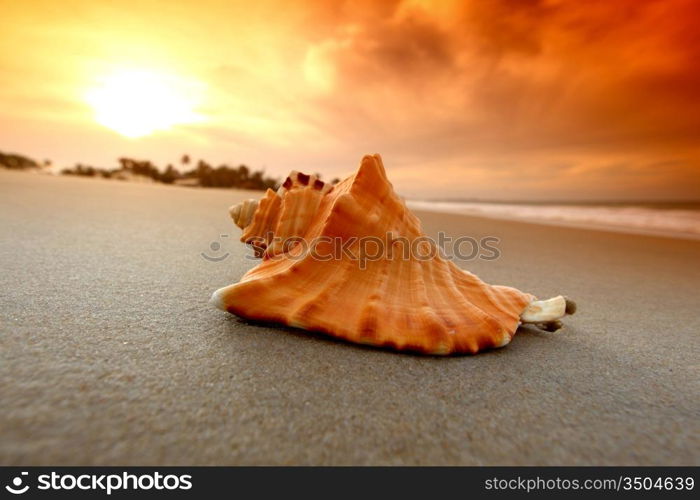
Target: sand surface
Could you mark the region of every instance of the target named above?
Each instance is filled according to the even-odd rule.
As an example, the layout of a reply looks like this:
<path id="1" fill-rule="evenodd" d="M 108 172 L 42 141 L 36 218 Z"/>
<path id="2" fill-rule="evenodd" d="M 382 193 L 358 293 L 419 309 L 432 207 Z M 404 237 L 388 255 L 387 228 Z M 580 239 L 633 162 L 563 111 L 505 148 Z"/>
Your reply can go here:
<path id="1" fill-rule="evenodd" d="M 207 302 L 213 289 L 235 282 L 253 264 L 226 214 L 228 204 L 259 193 L 181 188 L 0 171 L 0 464 L 554 464 L 700 464 L 700 293 L 700 242 L 472 218 L 456 215 L 420 214 L 427 233 L 500 237 L 500 260 L 460 262 L 489 282 L 512 285 L 544 297 L 564 293 L 578 300 L 579 310 L 559 333 L 550 334 L 523 328 L 507 348 L 474 356 L 444 358 L 404 355 L 351 345 L 300 331 L 252 325 L 211 307 Z M 202 251 L 214 257 L 231 254 L 220 262 L 205 261 Z M 214 240 L 222 245 L 217 253 L 209 248 Z"/>

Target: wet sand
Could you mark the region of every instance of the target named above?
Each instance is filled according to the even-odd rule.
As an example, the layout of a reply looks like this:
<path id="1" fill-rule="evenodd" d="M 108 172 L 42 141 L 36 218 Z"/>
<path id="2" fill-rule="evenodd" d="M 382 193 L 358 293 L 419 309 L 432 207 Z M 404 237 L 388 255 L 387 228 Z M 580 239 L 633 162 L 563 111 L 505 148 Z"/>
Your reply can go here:
<path id="1" fill-rule="evenodd" d="M 194 189 L 75 178 L 59 178 L 0 170 L 0 465 L 77 464 L 140 465 L 249 464 L 448 464 L 485 465 L 700 464 L 700 293 L 700 242 L 438 214 L 419 213 L 428 235 L 442 229 L 453 236 L 498 236 L 501 259 L 458 263 L 492 283 L 513 285 L 542 297 L 563 293 L 578 300 L 579 312 L 556 334 L 522 328 L 508 347 L 475 356 L 441 358 L 399 354 L 351 345 L 297 330 L 249 324 L 206 303 L 213 289 L 235 282 L 253 264 L 226 214 L 228 204 L 260 193 Z M 229 256 L 216 263 L 204 259 L 203 251 L 211 257 Z"/>

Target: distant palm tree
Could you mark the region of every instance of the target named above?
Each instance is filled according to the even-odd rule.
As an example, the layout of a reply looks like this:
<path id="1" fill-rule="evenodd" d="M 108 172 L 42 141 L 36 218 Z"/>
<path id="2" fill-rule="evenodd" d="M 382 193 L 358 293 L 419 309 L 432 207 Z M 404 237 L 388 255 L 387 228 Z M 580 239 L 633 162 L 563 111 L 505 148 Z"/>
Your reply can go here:
<path id="1" fill-rule="evenodd" d="M 121 156 L 118 160 L 122 170 L 131 170 L 133 166 L 134 162 L 133 160 L 128 158 L 122 157 Z"/>
<path id="2" fill-rule="evenodd" d="M 183 166 L 183 167 L 189 164 L 190 163 L 190 159 L 189 155 L 185 154 L 181 157 L 181 163 Z"/>
<path id="3" fill-rule="evenodd" d="M 250 171 L 248 167 L 242 164 L 238 167 L 238 172 L 239 176 L 242 181 L 247 181 Z"/>

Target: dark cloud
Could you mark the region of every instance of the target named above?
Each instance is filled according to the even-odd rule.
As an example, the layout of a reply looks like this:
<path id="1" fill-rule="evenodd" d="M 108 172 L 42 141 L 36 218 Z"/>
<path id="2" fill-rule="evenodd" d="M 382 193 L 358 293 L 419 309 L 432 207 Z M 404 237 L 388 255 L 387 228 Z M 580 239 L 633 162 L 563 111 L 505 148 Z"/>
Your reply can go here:
<path id="1" fill-rule="evenodd" d="M 528 0 L 519 2 L 493 1 L 464 3 L 458 10 L 458 15 L 462 21 L 464 33 L 472 39 L 477 49 L 489 57 L 497 58 L 506 54 L 513 54 L 536 55 L 542 51 L 541 27 L 547 24 L 556 10 L 548 2 L 537 0 Z"/>
<path id="2" fill-rule="evenodd" d="M 632 147 L 653 149 L 682 146 L 693 147 L 700 138 L 700 39 L 694 25 L 700 11 L 696 3 L 685 1 L 554 2 L 541 0 L 522 2 L 499 1 L 457 2 L 448 10 L 408 2 L 384 4 L 382 10 L 336 17 L 333 34 L 325 40 L 324 61 L 335 73 L 333 92 L 318 101 L 335 115 L 343 110 L 372 116 L 363 130 L 334 121 L 340 132 L 354 139 L 377 132 L 371 126 L 394 128 L 397 144 L 412 138 L 430 141 L 438 154 L 454 154 L 467 145 L 491 153 L 507 148 L 519 150 L 562 149 L 581 146 L 608 151 L 617 147 L 620 153 Z"/>

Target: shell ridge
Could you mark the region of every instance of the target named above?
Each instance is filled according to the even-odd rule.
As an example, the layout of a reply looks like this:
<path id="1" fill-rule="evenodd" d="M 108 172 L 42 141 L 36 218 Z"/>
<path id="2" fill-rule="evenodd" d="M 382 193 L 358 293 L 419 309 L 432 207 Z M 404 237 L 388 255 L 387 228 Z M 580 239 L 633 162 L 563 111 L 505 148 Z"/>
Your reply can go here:
<path id="1" fill-rule="evenodd" d="M 268 189 L 264 197 L 261 199 L 249 225 L 244 228 L 240 240 L 246 244 L 253 236 L 263 236 L 266 228 L 270 227 L 274 219 L 274 214 L 272 212 L 279 200 L 273 191 Z"/>
<path id="2" fill-rule="evenodd" d="M 422 263 L 424 262 L 414 259 L 409 260 L 411 276 L 410 283 L 412 302 L 415 301 L 427 318 L 425 322 L 426 331 L 430 333 L 429 339 L 430 345 L 426 350 L 431 353 L 436 354 L 443 354 L 447 352 L 450 341 L 447 330 L 432 307 L 427 292 L 425 285 L 425 275 Z"/>
<path id="3" fill-rule="evenodd" d="M 507 308 L 505 304 L 503 304 L 503 300 L 496 299 L 494 286 L 486 284 L 481 288 L 484 297 L 492 307 L 501 313 L 507 316 L 511 319 L 514 319 L 519 316 L 519 312 L 517 315 L 511 310 Z"/>
<path id="4" fill-rule="evenodd" d="M 444 303 L 452 304 L 456 303 L 460 305 L 462 310 L 461 315 L 456 308 L 449 309 L 452 313 L 455 324 L 452 328 L 454 329 L 453 343 L 458 344 L 465 344 L 473 352 L 477 352 L 479 345 L 478 340 L 471 331 L 471 327 L 475 322 L 472 316 L 476 315 L 477 322 L 487 326 L 492 326 L 492 322 L 483 320 L 488 315 L 466 299 L 454 279 L 453 272 L 450 262 L 446 261 L 440 257 L 436 255 L 435 264 L 431 270 L 435 274 L 434 281 L 436 289 L 441 291 Z M 477 341 L 477 348 L 472 344 Z"/>
<path id="5" fill-rule="evenodd" d="M 430 261 L 430 265 L 422 265 L 423 277 L 423 285 L 427 297 L 434 315 L 443 326 L 451 348 L 454 348 L 457 339 L 459 318 L 454 309 L 444 307 L 444 304 L 450 304 L 457 295 L 456 293 L 450 294 L 455 291 L 450 287 L 444 287 L 440 286 L 440 268 L 442 263 L 436 254 Z M 435 295 L 428 295 L 426 291 L 430 288 L 435 291 Z"/>
<path id="6" fill-rule="evenodd" d="M 347 276 L 352 267 L 352 261 L 343 261 L 343 265 L 339 272 L 337 269 L 331 276 L 332 280 L 324 282 L 325 286 L 319 286 L 317 293 L 307 297 L 289 314 L 289 318 L 295 323 L 303 323 L 303 316 L 312 316 L 320 301 L 330 295 L 331 291 L 338 288 L 339 285 L 346 281 Z M 315 319 L 323 322 L 322 318 L 310 317 L 307 319 Z"/>
<path id="7" fill-rule="evenodd" d="M 387 335 L 382 321 L 378 321 L 379 318 L 378 305 L 382 299 L 386 297 L 385 293 L 389 282 L 390 270 L 391 264 L 382 265 L 386 263 L 377 261 L 369 264 L 375 264 L 379 267 L 378 280 L 376 287 L 369 290 L 370 293 L 366 295 L 366 302 L 365 307 L 361 310 L 359 319 L 360 323 L 359 331 L 361 335 L 374 337 L 378 345 L 382 345 L 388 341 L 395 344 L 395 339 Z M 369 325 L 375 324 L 373 332 Z"/>
<path id="8" fill-rule="evenodd" d="M 387 299 L 385 303 L 385 310 L 383 316 L 383 323 L 396 325 L 400 331 L 409 331 L 412 311 L 410 307 L 410 301 L 402 300 L 398 300 L 399 297 L 405 297 L 408 291 L 405 285 L 408 272 L 408 261 L 402 258 L 390 261 L 392 270 L 388 273 L 384 287 L 384 295 Z M 404 345 L 408 345 L 412 342 L 417 345 L 410 339 L 402 339 Z M 388 297 L 393 297 L 394 299 L 389 302 Z"/>
<path id="9" fill-rule="evenodd" d="M 488 330 L 492 332 L 497 331 L 500 333 L 504 330 L 509 330 L 499 320 L 473 300 L 465 295 L 465 290 L 456 278 L 462 277 L 463 270 L 451 262 L 446 262 L 447 266 L 447 275 L 457 292 L 459 302 L 465 310 L 465 312 L 468 312 Z M 476 276 L 472 275 L 480 286 L 490 286 L 482 282 Z M 474 352 L 479 350 L 480 346 L 478 344 Z M 477 339 L 472 339 L 475 341 L 479 344 Z"/>
<path id="10" fill-rule="evenodd" d="M 490 285 L 485 283 L 478 277 L 472 273 L 459 268 L 455 268 L 463 274 L 467 273 L 470 278 L 479 282 L 480 286 L 478 290 L 486 301 L 495 309 L 508 318 L 508 324 L 515 322 L 517 329 L 518 318 L 529 302 L 529 300 L 524 303 L 517 311 L 513 309 L 514 305 L 510 307 L 505 302 L 505 300 L 511 301 L 505 297 L 511 294 L 505 293 L 496 293 L 501 291 L 498 286 Z M 509 287 L 509 291 L 517 292 L 517 294 L 525 297 L 528 295 Z"/>

